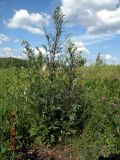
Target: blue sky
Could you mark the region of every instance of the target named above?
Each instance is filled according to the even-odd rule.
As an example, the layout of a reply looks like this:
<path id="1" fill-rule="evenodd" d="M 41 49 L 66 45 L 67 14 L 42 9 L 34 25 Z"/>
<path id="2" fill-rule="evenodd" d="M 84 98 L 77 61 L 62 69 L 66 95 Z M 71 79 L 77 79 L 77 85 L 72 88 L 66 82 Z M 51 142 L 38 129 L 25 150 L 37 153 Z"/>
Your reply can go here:
<path id="1" fill-rule="evenodd" d="M 79 50 L 83 50 L 83 55 L 87 58 L 90 63 L 94 62 L 97 54 L 101 52 L 103 57 L 106 61 L 106 62 L 110 63 L 114 61 L 115 64 L 120 63 L 120 31 L 120 5 L 119 0 L 100 0 L 102 1 L 96 0 L 57 0 L 20 0 L 22 1 L 14 0 L 0 0 L 0 57 L 13 56 L 20 58 L 25 58 L 22 52 L 23 48 L 21 45 L 22 40 L 27 40 L 31 43 L 33 47 L 38 46 L 42 51 L 41 44 L 45 44 L 45 38 L 42 29 L 43 25 L 51 31 L 53 30 L 51 22 L 51 17 L 54 10 L 57 5 L 61 5 L 65 17 L 68 21 L 68 23 L 65 27 L 66 34 L 71 32 L 71 38 L 75 43 Z"/>

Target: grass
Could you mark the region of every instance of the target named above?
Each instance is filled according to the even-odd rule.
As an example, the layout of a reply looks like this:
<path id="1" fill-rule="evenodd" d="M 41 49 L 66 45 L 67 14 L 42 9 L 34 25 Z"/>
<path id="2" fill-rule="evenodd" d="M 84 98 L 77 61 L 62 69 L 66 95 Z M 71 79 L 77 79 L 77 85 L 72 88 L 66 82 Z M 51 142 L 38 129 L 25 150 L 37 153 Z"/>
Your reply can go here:
<path id="1" fill-rule="evenodd" d="M 68 144 L 73 146 L 75 152 L 71 152 L 71 156 L 78 157 L 82 160 L 96 160 L 99 156 L 108 157 L 111 155 L 120 153 L 120 143 L 119 139 L 120 133 L 120 87 L 120 66 L 114 66 L 103 65 L 105 66 L 100 66 L 78 67 L 76 71 L 77 76 L 74 82 L 79 87 L 83 89 L 82 99 L 84 100 L 83 116 L 84 124 L 84 128 L 82 133 L 78 136 L 66 137 L 62 145 Z M 31 110 L 26 98 L 26 92 L 30 85 L 28 79 L 28 74 L 26 69 L 18 69 L 13 68 L 9 69 L 1 69 L 0 72 L 0 135 L 1 139 L 0 144 L 0 152 L 1 160 L 7 159 L 12 156 L 10 149 L 10 112 L 15 111 L 17 115 L 16 118 L 16 145 L 18 150 L 22 147 L 30 146 L 32 144 L 36 142 L 38 146 L 42 143 L 41 138 L 38 131 L 36 127 L 35 120 L 37 114 Z M 63 81 L 60 78 L 59 82 Z M 44 75 L 45 78 L 48 75 Z"/>

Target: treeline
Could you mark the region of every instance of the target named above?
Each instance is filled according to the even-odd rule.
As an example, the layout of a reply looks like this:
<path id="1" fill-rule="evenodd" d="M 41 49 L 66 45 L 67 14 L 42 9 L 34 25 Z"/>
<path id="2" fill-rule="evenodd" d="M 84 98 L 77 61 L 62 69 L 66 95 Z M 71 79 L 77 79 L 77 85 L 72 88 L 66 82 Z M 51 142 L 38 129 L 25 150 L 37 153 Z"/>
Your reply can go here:
<path id="1" fill-rule="evenodd" d="M 15 67 L 18 68 L 24 67 L 25 69 L 27 66 L 27 60 L 20 59 L 11 57 L 7 57 L 5 58 L 0 58 L 0 68 L 4 68 L 2 69 L 7 68 Z"/>

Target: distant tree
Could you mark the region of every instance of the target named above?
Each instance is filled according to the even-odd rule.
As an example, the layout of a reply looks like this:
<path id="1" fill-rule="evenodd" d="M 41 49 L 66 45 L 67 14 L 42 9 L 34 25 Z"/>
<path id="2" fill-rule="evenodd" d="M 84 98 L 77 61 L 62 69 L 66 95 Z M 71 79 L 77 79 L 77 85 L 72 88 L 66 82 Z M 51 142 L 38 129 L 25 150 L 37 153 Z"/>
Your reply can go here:
<path id="1" fill-rule="evenodd" d="M 98 53 L 97 57 L 96 58 L 96 65 L 102 65 L 104 62 L 103 58 L 101 57 L 101 53 Z"/>
<path id="2" fill-rule="evenodd" d="M 0 68 L 9 68 L 14 67 L 19 68 L 23 67 L 26 68 L 27 66 L 27 60 L 21 59 L 11 57 L 8 57 L 4 58 L 0 58 Z"/>

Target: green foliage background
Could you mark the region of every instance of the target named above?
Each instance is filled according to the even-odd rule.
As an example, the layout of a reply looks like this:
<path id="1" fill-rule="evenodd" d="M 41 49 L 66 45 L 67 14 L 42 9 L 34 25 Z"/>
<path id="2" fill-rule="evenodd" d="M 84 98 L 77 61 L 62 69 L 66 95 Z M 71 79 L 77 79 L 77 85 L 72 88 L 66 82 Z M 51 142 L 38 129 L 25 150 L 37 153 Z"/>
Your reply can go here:
<path id="1" fill-rule="evenodd" d="M 59 71 L 57 73 L 57 78 L 51 91 L 49 79 L 46 71 L 44 74 L 42 70 L 40 74 L 42 75 L 41 86 L 35 87 L 30 98 L 27 94 L 31 94 L 30 90 L 30 82 L 27 81 L 29 74 L 25 69 L 18 70 L 14 69 L 4 69 L 0 71 L 0 135 L 1 139 L 0 144 L 1 145 L 0 149 L 1 157 L 6 157 L 9 152 L 10 128 L 10 122 L 9 120 L 10 112 L 15 111 L 17 116 L 16 121 L 16 144 L 18 148 L 20 148 L 31 144 L 32 142 L 41 144 L 46 143 L 54 144 L 59 143 L 67 144 L 72 143 L 76 148 L 76 154 L 77 154 L 84 159 L 97 159 L 100 155 L 107 156 L 115 153 L 119 153 L 120 143 L 119 139 L 120 133 L 120 108 L 120 66 L 94 66 L 90 67 L 81 67 L 76 69 L 76 77 L 74 81 L 74 91 L 77 98 L 74 102 L 72 106 L 65 106 L 68 102 L 66 95 L 68 91 L 65 87 L 63 81 L 68 83 L 67 77 Z M 81 117 L 77 121 L 75 116 L 79 114 L 77 103 L 80 105 L 84 106 Z M 62 119 L 59 120 L 55 115 L 60 110 L 64 111 L 67 110 L 67 115 L 66 112 L 62 115 Z M 54 103 L 47 108 L 48 104 L 47 100 L 54 98 Z M 81 87 L 84 92 L 79 94 L 79 89 L 81 93 Z M 39 96 L 37 90 L 40 87 L 40 91 Z M 38 97 L 38 99 L 30 100 L 35 97 Z M 33 81 L 31 85 L 35 85 Z M 54 96 L 52 97 L 52 93 Z"/>
<path id="2" fill-rule="evenodd" d="M 3 69 L 13 67 L 19 68 L 24 67 L 26 68 L 27 66 L 27 60 L 20 59 L 11 57 L 8 57 L 4 58 L 0 58 L 0 68 Z"/>
<path id="3" fill-rule="evenodd" d="M 64 41 L 65 47 L 62 47 L 61 35 L 63 26 L 63 15 L 59 6 L 55 11 L 53 17 L 55 28 L 55 32 L 52 34 L 44 30 L 47 42 L 47 45 L 43 46 L 46 52 L 46 56 L 44 58 L 38 47 L 39 55 L 36 57 L 32 48 L 28 42 L 23 41 L 23 45 L 25 46 L 27 57 L 27 67 L 15 67 L 10 65 L 8 69 L 5 67 L 0 70 L 0 149 L 0 156 L 1 160 L 11 159 L 17 155 L 10 151 L 10 130 L 11 126 L 10 121 L 10 116 L 11 112 L 14 112 L 16 116 L 15 124 L 16 134 L 15 139 L 17 152 L 33 144 L 42 144 L 54 146 L 54 145 L 63 144 L 63 145 L 70 144 L 75 148 L 74 154 L 84 160 L 96 160 L 100 155 L 107 156 L 114 154 L 119 154 L 120 150 L 120 139 L 119 141 L 120 133 L 120 66 L 100 64 L 92 66 L 85 66 L 85 59 L 82 57 L 81 52 L 77 52 L 77 49 L 74 43 L 70 40 Z M 64 56 L 62 59 L 57 57 L 60 52 L 64 52 Z M 44 62 L 48 67 L 43 71 Z"/>

